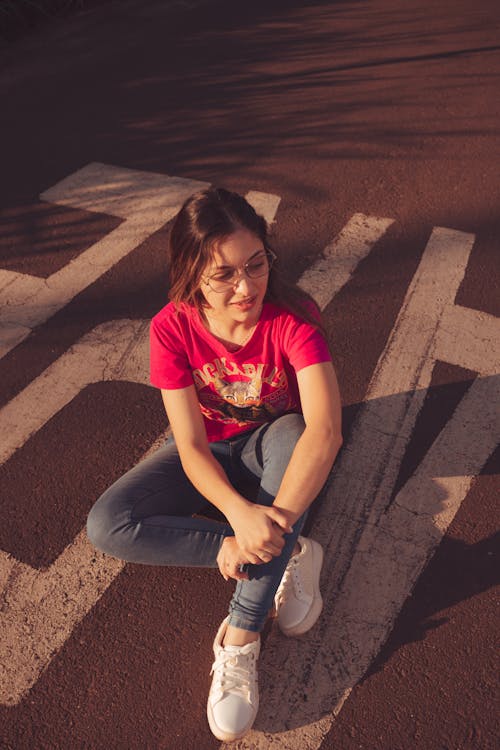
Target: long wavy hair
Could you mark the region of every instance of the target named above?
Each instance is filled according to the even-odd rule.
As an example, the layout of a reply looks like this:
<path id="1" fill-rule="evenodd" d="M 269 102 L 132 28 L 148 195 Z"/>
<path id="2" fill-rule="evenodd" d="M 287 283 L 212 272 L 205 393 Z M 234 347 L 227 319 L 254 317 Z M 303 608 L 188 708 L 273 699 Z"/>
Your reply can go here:
<path id="1" fill-rule="evenodd" d="M 188 197 L 176 217 L 171 228 L 168 247 L 169 273 L 170 282 L 169 299 L 175 303 L 183 302 L 195 306 L 204 318 L 204 308 L 207 304 L 200 289 L 202 277 L 214 254 L 217 245 L 239 229 L 246 229 L 258 237 L 266 250 L 272 251 L 268 236 L 268 227 L 264 218 L 240 195 L 221 188 L 212 187 Z M 320 311 L 311 296 L 297 286 L 289 283 L 282 278 L 276 263 L 270 268 L 265 300 L 287 309 L 323 331 Z"/>

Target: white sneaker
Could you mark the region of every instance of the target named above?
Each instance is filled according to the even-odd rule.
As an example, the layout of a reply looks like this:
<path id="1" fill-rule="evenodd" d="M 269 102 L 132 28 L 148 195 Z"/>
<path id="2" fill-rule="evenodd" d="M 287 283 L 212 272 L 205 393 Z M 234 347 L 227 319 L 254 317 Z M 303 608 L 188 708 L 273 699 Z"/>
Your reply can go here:
<path id="1" fill-rule="evenodd" d="M 279 627 L 286 636 L 297 636 L 305 633 L 315 624 L 322 610 L 323 602 L 319 587 L 319 581 L 323 558 L 323 550 L 319 543 L 311 539 L 299 535 L 298 542 L 302 550 L 290 559 L 275 596 L 275 604 Z"/>
<path id="2" fill-rule="evenodd" d="M 229 741 L 241 738 L 252 728 L 258 709 L 259 701 L 257 675 L 257 661 L 260 650 L 260 639 L 244 646 L 222 646 L 223 639 L 229 619 L 227 616 L 218 630 L 213 646 L 215 657 L 211 672 L 213 678 L 207 704 L 207 716 L 211 731 L 220 740 Z"/>

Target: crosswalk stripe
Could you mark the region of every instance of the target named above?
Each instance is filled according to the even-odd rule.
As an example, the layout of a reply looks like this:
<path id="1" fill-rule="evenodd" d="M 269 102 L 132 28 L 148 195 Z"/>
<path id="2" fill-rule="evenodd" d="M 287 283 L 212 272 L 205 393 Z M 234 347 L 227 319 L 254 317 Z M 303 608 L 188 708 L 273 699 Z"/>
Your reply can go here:
<path id="1" fill-rule="evenodd" d="M 348 281 L 359 262 L 367 256 L 376 242 L 380 239 L 395 221 L 391 219 L 369 216 L 358 213 L 353 215 L 345 226 L 335 238 L 327 245 L 321 255 L 309 268 L 305 270 L 299 281 L 299 285 L 313 297 L 322 311 Z"/>
<path id="2" fill-rule="evenodd" d="M 472 370 L 484 376 L 493 375 L 500 372 L 500 319 L 484 312 L 455 305 L 446 309 L 443 314 L 443 319 L 436 338 L 436 350 L 440 359 L 466 369 Z"/>
<path id="3" fill-rule="evenodd" d="M 89 544 L 84 528 L 47 570 L 38 570 L 19 561 L 0 550 L 0 591 L 3 591 L 4 607 L 0 617 L 0 704 L 11 706 L 18 704 L 71 635 L 74 628 L 93 607 L 125 566 L 124 562 L 101 553 Z M 146 453 L 144 458 L 158 449 L 165 440 L 165 436 L 160 436 Z"/>

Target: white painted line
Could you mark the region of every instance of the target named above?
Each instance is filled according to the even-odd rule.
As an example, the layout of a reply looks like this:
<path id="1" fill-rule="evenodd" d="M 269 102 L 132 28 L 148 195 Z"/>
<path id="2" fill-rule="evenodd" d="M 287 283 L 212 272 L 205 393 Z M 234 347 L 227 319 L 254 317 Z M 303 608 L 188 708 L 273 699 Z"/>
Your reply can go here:
<path id="1" fill-rule="evenodd" d="M 436 337 L 436 357 L 442 360 L 476 372 L 485 376 L 500 372 L 500 319 L 487 313 L 455 305 L 446 309 L 443 314 L 443 318 Z"/>
<path id="2" fill-rule="evenodd" d="M 479 378 L 474 382 L 413 476 L 408 481 L 375 525 L 366 524 L 339 592 L 330 627 L 342 639 L 343 673 L 337 668 L 335 675 L 339 683 L 338 700 L 333 711 L 337 714 L 349 692 L 369 667 L 389 633 L 401 607 L 415 584 L 423 568 L 438 545 L 468 492 L 472 481 L 496 447 L 500 438 L 500 423 L 490 406 L 500 398 L 500 379 L 494 378 Z"/>
<path id="3" fill-rule="evenodd" d="M 4 291 L 12 284 L 19 281 L 21 279 L 28 278 L 34 280 L 38 279 L 38 277 L 32 276 L 25 274 L 17 272 L 10 271 L 5 269 L 0 269 L 0 291 Z"/>
<path id="4" fill-rule="evenodd" d="M 18 561 L 0 550 L 0 584 L 4 605 L 0 614 L 0 704 L 11 706 L 18 704 L 33 685 L 68 638 L 76 626 L 93 607 L 124 566 L 124 562 L 98 552 L 89 542 L 84 528 L 48 569 L 40 571 Z M 165 438 L 161 436 L 144 457 L 160 447 Z"/>
<path id="5" fill-rule="evenodd" d="M 377 451 L 369 464 L 373 469 L 373 478 L 382 476 L 372 503 L 369 494 L 365 494 L 365 502 L 371 505 L 370 518 L 373 523 L 381 510 L 385 508 L 391 493 L 408 443 L 429 386 L 435 361 L 439 358 L 436 352 L 436 339 L 445 311 L 454 305 L 454 301 L 465 272 L 474 240 L 473 235 L 443 228 L 435 228 L 413 278 L 383 353 L 378 362 L 367 390 L 362 416 L 367 435 L 361 439 L 372 441 L 377 434 Z"/>
<path id="6" fill-rule="evenodd" d="M 270 746 L 292 750 L 317 750 L 350 692 L 363 675 L 389 633 L 403 603 L 467 493 L 472 477 L 477 475 L 496 446 L 500 428 L 490 404 L 498 402 L 499 375 L 476 379 L 415 473 L 391 503 L 391 495 L 407 445 L 429 384 L 435 361 L 446 353 L 450 340 L 454 340 L 462 366 L 468 367 L 467 350 L 474 335 L 472 328 L 464 339 L 465 351 L 461 346 L 460 330 L 448 330 L 441 335 L 439 327 L 463 320 L 465 313 L 450 311 L 465 271 L 473 241 L 472 236 L 446 229 L 435 229 L 407 293 L 402 309 L 371 381 L 367 395 L 316 516 L 313 535 L 326 549 L 322 588 L 325 604 L 323 617 L 307 637 L 300 639 L 285 639 L 274 630 L 267 641 L 260 664 L 262 702 L 255 728 L 245 739 L 227 746 L 234 750 L 267 750 Z M 490 318 L 477 332 L 482 337 L 498 332 Z M 472 346 L 472 358 L 476 363 L 480 358 L 478 347 Z M 496 343 L 485 338 L 485 354 Z M 480 320 L 473 314 L 467 316 L 471 326 Z M 275 677 L 286 673 L 286 685 Z"/>
<path id="7" fill-rule="evenodd" d="M 11 706 L 17 704 L 67 639 L 76 625 L 95 604 L 123 567 L 124 563 L 93 550 L 83 530 L 47 571 L 40 571 L 6 556 L 4 552 L 0 552 L 0 570 L 9 571 L 3 595 L 6 606 L 1 614 L 0 663 L 0 704 Z"/>
<path id="8" fill-rule="evenodd" d="M 82 338 L 5 406 L 0 411 L 0 433 L 2 437 L 0 448 L 0 464 L 4 462 L 59 411 L 74 399 L 83 388 L 92 383 L 108 380 L 124 380 L 149 384 L 149 320 L 125 320 L 109 321 L 97 327 Z"/>
<path id="9" fill-rule="evenodd" d="M 184 200 L 197 191 L 209 187 L 209 183 L 190 179 L 108 165 L 97 162 L 93 162 L 72 174 L 41 194 L 40 198 L 45 201 L 78 209 L 108 214 L 127 219 L 143 214 L 146 222 L 165 223 L 165 215 L 170 220 L 178 211 Z"/>
<path id="10" fill-rule="evenodd" d="M 278 207 L 281 200 L 280 196 L 256 191 L 250 191 L 245 195 L 246 199 L 253 207 L 257 213 L 263 216 L 268 224 L 272 224 L 274 222 Z"/>
<path id="11" fill-rule="evenodd" d="M 300 286 L 314 298 L 320 308 L 324 309 L 333 298 L 348 281 L 357 266 L 369 253 L 373 246 L 395 221 L 391 219 L 367 216 L 359 213 L 353 216 L 342 230 L 324 250 L 321 257 L 314 262 L 312 266 L 304 272 L 299 282 Z"/>
<path id="12" fill-rule="evenodd" d="M 30 290 L 36 289 L 43 284 L 43 279 L 26 274 L 0 269 L 0 358 L 14 347 L 21 341 L 28 336 L 32 329 L 27 326 L 14 322 L 8 322 L 6 318 L 2 319 L 2 304 L 7 304 L 9 299 L 15 299 L 22 289 L 28 300 L 30 296 Z"/>
<path id="13" fill-rule="evenodd" d="M 126 219 L 122 224 L 47 279 L 4 271 L 0 275 L 0 358 L 22 341 L 34 327 L 44 322 L 162 226 L 173 218 L 186 198 L 197 190 L 208 187 L 208 183 L 127 169 L 96 163 L 91 163 L 43 193 L 41 199 L 65 206 L 111 214 Z"/>

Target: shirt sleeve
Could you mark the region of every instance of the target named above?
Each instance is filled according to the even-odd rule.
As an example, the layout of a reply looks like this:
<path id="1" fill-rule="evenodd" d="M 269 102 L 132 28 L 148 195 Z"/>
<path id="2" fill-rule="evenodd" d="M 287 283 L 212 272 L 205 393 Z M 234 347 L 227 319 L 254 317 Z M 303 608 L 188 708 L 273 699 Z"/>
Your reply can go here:
<path id="1" fill-rule="evenodd" d="M 173 322 L 171 315 L 169 318 L 160 314 L 153 318 L 150 328 L 150 382 L 155 386 L 162 389 L 178 389 L 187 387 L 193 384 L 193 379 L 183 339 L 177 327 Z"/>
<path id="2" fill-rule="evenodd" d="M 331 361 L 331 356 L 327 342 L 322 333 L 312 325 L 294 315 L 290 315 L 286 321 L 284 335 L 285 349 L 291 365 L 296 372 L 310 365 Z"/>

